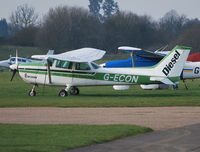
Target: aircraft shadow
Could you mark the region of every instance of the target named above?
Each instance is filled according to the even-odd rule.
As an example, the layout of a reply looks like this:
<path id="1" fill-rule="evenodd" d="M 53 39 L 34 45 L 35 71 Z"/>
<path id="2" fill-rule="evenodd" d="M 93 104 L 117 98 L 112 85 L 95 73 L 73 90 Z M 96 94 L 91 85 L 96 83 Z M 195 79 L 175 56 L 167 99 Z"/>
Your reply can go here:
<path id="1" fill-rule="evenodd" d="M 189 95 L 177 94 L 169 94 L 171 93 L 167 94 L 166 93 L 164 94 L 159 94 L 161 93 L 157 94 L 159 93 L 151 94 L 136 94 L 132 93 L 134 94 L 81 94 L 78 96 L 89 97 L 180 97 L 187 96 Z"/>

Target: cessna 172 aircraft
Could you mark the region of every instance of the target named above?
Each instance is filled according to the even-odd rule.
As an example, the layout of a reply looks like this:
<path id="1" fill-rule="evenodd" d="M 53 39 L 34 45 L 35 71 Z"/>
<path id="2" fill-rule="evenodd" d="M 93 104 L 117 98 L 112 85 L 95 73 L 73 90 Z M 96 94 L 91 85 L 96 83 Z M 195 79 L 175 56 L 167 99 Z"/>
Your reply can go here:
<path id="1" fill-rule="evenodd" d="M 79 89 L 76 87 L 83 86 L 89 86 L 122 85 L 147 84 L 157 84 L 162 83 L 166 84 L 171 85 L 178 83 L 183 66 L 188 55 L 190 51 L 190 47 L 176 46 L 167 56 L 156 65 L 152 67 L 144 68 L 104 68 L 99 66 L 95 63 L 93 61 L 100 59 L 105 55 L 105 51 L 100 50 L 92 48 L 84 48 L 55 55 L 35 55 L 31 57 L 34 58 L 46 60 L 46 63 L 41 63 L 19 64 L 17 62 L 9 67 L 13 70 L 12 80 L 18 70 L 18 72 L 22 79 L 26 82 L 33 84 L 33 88 L 29 93 L 30 96 L 36 96 L 35 86 L 40 85 L 61 86 L 66 87 L 59 92 L 59 96 L 67 96 L 68 92 L 73 95 L 79 94 Z"/>
<path id="2" fill-rule="evenodd" d="M 101 66 L 108 68 L 117 68 L 121 67 L 125 68 L 130 67 L 146 67 L 153 66 L 162 60 L 170 51 L 154 51 L 156 52 L 151 51 L 143 50 L 139 48 L 131 47 L 126 47 L 124 46 L 117 49 L 125 51 L 131 53 L 131 57 L 129 59 L 125 60 L 111 61 L 104 64 Z M 180 76 L 181 80 L 183 80 L 185 85 L 186 89 L 188 89 L 186 85 L 184 80 L 189 79 L 193 79 L 200 78 L 200 62 L 194 62 L 186 61 L 185 66 L 184 64 L 183 70 Z M 163 84 L 151 84 L 149 85 L 141 85 L 141 88 L 144 89 L 166 89 L 170 86 Z M 114 86 L 115 89 L 120 90 L 124 90 L 130 88 L 127 86 Z"/>
<path id="3" fill-rule="evenodd" d="M 9 59 L 0 61 L 0 68 L 5 69 L 10 67 L 10 65 L 15 64 L 16 60 L 16 57 L 10 57 Z M 26 63 L 39 62 L 38 60 L 33 60 L 25 58 L 19 57 L 17 58 L 18 62 L 18 63 L 23 64 L 21 63 Z"/>
<path id="4" fill-rule="evenodd" d="M 10 65 L 17 63 L 16 62 L 16 57 L 10 57 L 9 59 L 0 61 L 0 69 L 3 69 L 10 68 Z M 17 57 L 18 62 L 17 60 L 17 62 L 20 64 L 29 63 L 37 63 L 42 61 L 37 60 L 33 60 L 25 58 L 19 57 Z M 54 54 L 54 50 L 49 50 L 47 53 L 47 55 L 50 55 Z M 18 53 L 17 49 L 16 51 L 16 55 Z"/>

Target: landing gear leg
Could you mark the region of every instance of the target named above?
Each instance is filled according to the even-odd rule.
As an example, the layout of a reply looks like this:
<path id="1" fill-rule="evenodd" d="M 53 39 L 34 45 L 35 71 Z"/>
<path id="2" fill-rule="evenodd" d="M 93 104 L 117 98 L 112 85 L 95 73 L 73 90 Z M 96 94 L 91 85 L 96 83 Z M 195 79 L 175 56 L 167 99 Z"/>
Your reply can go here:
<path id="1" fill-rule="evenodd" d="M 32 90 L 31 89 L 28 93 L 29 96 L 36 96 L 36 93 L 35 88 L 37 85 L 38 84 L 34 84 Z"/>
<path id="2" fill-rule="evenodd" d="M 172 86 L 173 88 L 173 90 L 178 90 L 178 84 L 176 84 Z"/>
<path id="3" fill-rule="evenodd" d="M 188 89 L 188 88 L 186 84 L 185 80 L 183 80 L 184 85 L 186 89 L 187 91 Z"/>

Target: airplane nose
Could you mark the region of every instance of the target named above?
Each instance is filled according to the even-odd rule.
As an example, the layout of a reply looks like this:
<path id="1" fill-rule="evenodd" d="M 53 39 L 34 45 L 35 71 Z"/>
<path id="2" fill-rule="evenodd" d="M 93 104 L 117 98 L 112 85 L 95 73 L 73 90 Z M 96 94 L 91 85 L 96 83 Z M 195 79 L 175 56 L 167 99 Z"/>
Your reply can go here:
<path id="1" fill-rule="evenodd" d="M 10 69 L 15 70 L 17 70 L 18 66 L 17 64 L 12 64 L 14 65 L 10 65 Z"/>
<path id="2" fill-rule="evenodd" d="M 0 61 L 0 66 L 3 67 L 9 67 L 9 66 L 6 62 L 2 61 Z"/>

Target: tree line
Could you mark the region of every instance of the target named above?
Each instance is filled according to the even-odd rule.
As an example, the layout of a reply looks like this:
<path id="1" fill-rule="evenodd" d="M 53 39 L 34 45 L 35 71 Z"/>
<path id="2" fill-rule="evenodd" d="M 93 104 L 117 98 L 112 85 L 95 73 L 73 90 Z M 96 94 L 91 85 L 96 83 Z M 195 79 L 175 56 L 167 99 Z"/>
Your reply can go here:
<path id="1" fill-rule="evenodd" d="M 0 20 L 0 44 L 7 44 L 25 46 L 34 46 L 49 49 L 54 49 L 58 52 L 62 52 L 65 50 L 70 50 L 85 47 L 93 47 L 106 50 L 109 53 L 117 53 L 117 47 L 121 45 L 138 47 L 146 49 L 153 49 L 168 45 L 169 45 L 169 49 L 175 45 L 184 45 L 193 47 L 193 51 L 200 51 L 200 21 L 197 19 L 190 19 L 183 15 L 179 15 L 174 9 L 168 12 L 158 21 L 153 20 L 149 15 L 140 15 L 130 12 L 125 12 L 119 11 L 115 3 L 113 3 L 117 9 L 114 14 L 108 15 L 102 20 L 102 17 L 96 16 L 86 9 L 77 7 L 60 6 L 49 9 L 48 13 L 41 19 L 38 18 L 38 15 L 33 8 L 25 4 L 17 7 L 16 11 L 12 12 L 9 22 L 8 24 L 5 19 Z"/>

